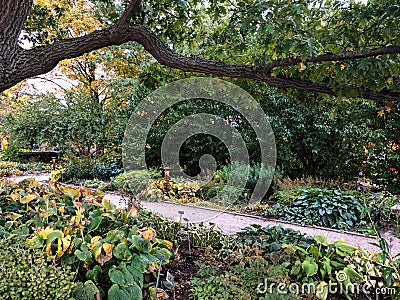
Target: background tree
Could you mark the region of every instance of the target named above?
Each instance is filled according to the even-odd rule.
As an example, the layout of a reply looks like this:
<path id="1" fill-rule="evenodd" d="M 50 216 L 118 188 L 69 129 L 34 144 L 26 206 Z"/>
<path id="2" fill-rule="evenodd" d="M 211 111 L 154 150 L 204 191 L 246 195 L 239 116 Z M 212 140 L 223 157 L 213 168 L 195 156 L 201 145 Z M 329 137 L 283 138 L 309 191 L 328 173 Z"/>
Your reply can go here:
<path id="1" fill-rule="evenodd" d="M 161 64 L 188 72 L 198 72 L 236 78 L 248 78 L 264 82 L 276 87 L 330 94 L 344 94 L 379 100 L 397 100 L 400 94 L 398 87 L 400 40 L 398 20 L 400 11 L 397 0 L 370 0 L 367 5 L 353 1 L 316 1 L 312 0 L 280 1 L 213 1 L 205 3 L 196 0 L 152 2 L 133 0 L 122 3 L 122 7 L 111 1 L 105 0 L 89 2 L 78 1 L 74 4 L 57 3 L 49 7 L 44 1 L 22 0 L 5 0 L 0 10 L 0 27 L 1 31 L 0 52 L 2 56 L 0 63 L 0 90 L 4 90 L 27 78 L 50 71 L 62 60 L 79 56 L 101 48 L 133 41 L 139 43 Z M 58 23 L 81 3 L 92 8 L 91 15 L 100 22 L 82 32 L 73 32 Z M 18 43 L 22 32 L 34 43 L 34 48 L 27 50 L 22 49 Z M 224 58 L 224 62 L 216 61 Z"/>

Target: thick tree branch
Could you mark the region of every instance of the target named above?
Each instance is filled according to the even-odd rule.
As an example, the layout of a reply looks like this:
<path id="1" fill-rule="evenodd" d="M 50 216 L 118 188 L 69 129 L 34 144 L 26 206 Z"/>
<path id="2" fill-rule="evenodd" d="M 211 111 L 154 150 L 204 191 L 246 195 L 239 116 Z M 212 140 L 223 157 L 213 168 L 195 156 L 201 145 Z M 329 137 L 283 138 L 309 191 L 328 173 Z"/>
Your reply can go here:
<path id="1" fill-rule="evenodd" d="M 328 61 L 338 61 L 353 60 L 362 58 L 366 58 L 375 57 L 380 55 L 391 54 L 400 54 L 400 45 L 389 46 L 381 47 L 373 49 L 369 49 L 356 51 L 348 51 L 340 53 L 333 54 L 325 54 L 313 56 L 309 56 L 304 60 L 300 57 L 295 57 L 274 61 L 265 65 L 263 70 L 266 72 L 270 72 L 273 68 L 277 67 L 281 67 L 294 65 L 301 62 L 309 62 L 316 63 Z"/>
<path id="2" fill-rule="evenodd" d="M 141 0 L 131 0 L 130 2 L 124 11 L 121 17 L 117 23 L 116 26 L 119 27 L 124 27 L 129 26 L 130 21 L 134 13 L 141 2 Z"/>

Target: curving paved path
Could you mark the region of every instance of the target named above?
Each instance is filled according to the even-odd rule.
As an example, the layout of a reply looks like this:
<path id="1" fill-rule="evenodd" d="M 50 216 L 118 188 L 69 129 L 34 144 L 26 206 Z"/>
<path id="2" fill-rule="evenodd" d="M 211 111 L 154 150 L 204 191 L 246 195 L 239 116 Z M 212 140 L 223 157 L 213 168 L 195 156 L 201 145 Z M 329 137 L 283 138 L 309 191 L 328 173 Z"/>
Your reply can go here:
<path id="1" fill-rule="evenodd" d="M 274 220 L 270 220 L 260 217 L 230 212 L 184 204 L 176 203 L 168 201 L 162 201 L 160 202 L 141 202 L 141 206 L 149 210 L 160 214 L 167 218 L 174 220 L 180 220 L 180 215 L 178 211 L 184 211 L 182 218 L 187 218 L 189 222 L 194 223 L 204 222 L 205 224 L 214 223 L 224 232 L 228 234 L 232 234 L 243 228 L 252 224 L 259 224 L 263 226 L 272 225 L 276 226 L 280 224 L 286 228 L 291 228 L 310 235 L 327 235 L 329 242 L 333 242 L 338 240 L 343 237 L 349 245 L 360 246 L 365 249 L 371 251 L 379 251 L 379 249 L 370 243 L 378 243 L 377 238 L 371 237 L 367 237 L 358 233 L 341 231 L 319 227 L 302 226 Z M 21 176 L 14 176 L 6 178 L 18 182 L 24 179 L 34 177 L 39 182 L 47 182 L 49 179 L 49 174 L 39 174 L 41 175 Z M 392 239 L 392 252 L 395 256 L 400 253 L 400 239 L 394 236 L 389 232 L 384 234 L 385 239 Z M 120 195 L 109 193 L 104 196 L 118 207 L 123 207 L 123 203 Z"/>

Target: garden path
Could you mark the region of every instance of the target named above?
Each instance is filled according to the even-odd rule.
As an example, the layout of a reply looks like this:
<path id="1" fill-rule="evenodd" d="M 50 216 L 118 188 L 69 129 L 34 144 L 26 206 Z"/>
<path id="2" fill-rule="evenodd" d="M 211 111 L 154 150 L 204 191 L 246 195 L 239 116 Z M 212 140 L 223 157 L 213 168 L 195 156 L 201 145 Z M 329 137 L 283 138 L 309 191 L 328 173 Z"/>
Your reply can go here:
<path id="1" fill-rule="evenodd" d="M 358 233 L 329 229 L 320 227 L 304 226 L 264 218 L 250 215 L 194 206 L 186 204 L 176 203 L 168 201 L 161 201 L 159 202 L 141 202 L 141 206 L 149 210 L 160 214 L 167 218 L 174 220 L 180 220 L 180 215 L 178 211 L 184 211 L 182 218 L 187 218 L 190 223 L 198 223 L 203 222 L 207 225 L 209 223 L 214 223 L 224 232 L 228 234 L 232 234 L 247 226 L 254 224 L 260 224 L 261 226 L 274 225 L 281 225 L 286 228 L 291 228 L 310 235 L 327 235 L 329 243 L 344 238 L 349 245 L 360 246 L 365 249 L 371 251 L 378 251 L 379 249 L 370 243 L 377 243 L 377 237 L 367 237 Z M 382 235 L 386 238 L 391 240 L 392 252 L 395 256 L 400 253 L 400 239 L 394 236 L 390 231 Z M 33 177 L 39 182 L 45 182 L 49 180 L 49 174 L 41 174 L 33 176 L 14 176 L 7 178 L 16 182 L 21 181 L 26 178 Z M 123 207 L 123 202 L 121 196 L 117 194 L 108 193 L 105 197 L 118 207 Z"/>

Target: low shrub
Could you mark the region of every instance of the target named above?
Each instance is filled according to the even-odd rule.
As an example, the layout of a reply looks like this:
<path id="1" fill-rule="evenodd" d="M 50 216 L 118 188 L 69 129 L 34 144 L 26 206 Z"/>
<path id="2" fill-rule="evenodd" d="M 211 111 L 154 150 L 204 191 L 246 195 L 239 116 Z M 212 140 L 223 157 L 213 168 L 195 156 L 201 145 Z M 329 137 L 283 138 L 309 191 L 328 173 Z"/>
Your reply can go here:
<path id="1" fill-rule="evenodd" d="M 310 186 L 303 186 L 299 185 L 294 187 L 290 189 L 287 189 L 276 191 L 269 199 L 270 202 L 278 203 L 278 204 L 287 206 L 290 205 L 297 200 L 297 198 L 303 194 L 305 190 L 310 191 L 314 190 L 318 190 L 318 188 L 314 188 Z"/>
<path id="2" fill-rule="evenodd" d="M 118 163 L 113 161 L 110 161 L 112 162 L 101 164 L 96 164 L 93 166 L 92 173 L 93 178 L 105 181 L 115 177 L 116 176 L 122 173 L 123 173 L 123 168 L 119 167 Z"/>
<path id="3" fill-rule="evenodd" d="M 44 251 L 37 249 L 31 249 L 27 248 L 23 240 L 15 237 L 8 239 L 0 238 L 0 298 L 5 300 L 12 299 L 26 300 L 37 299 L 37 300 L 58 299 L 62 300 L 73 299 L 73 294 L 76 284 L 74 283 L 75 275 L 70 266 L 63 267 L 52 263 L 52 260 L 47 257 Z"/>
<path id="4" fill-rule="evenodd" d="M 160 179 L 156 181 L 157 188 L 163 192 L 163 194 L 170 198 L 179 202 L 187 203 L 191 202 L 192 203 L 197 202 L 198 200 L 196 193 L 199 189 L 200 185 L 198 182 L 184 178 L 175 178 L 169 181 L 168 188 L 168 192 L 166 189 L 166 184 L 165 179 Z"/>
<path id="5" fill-rule="evenodd" d="M 43 172 L 50 172 L 52 168 L 52 166 L 50 163 L 46 164 L 45 163 L 37 162 L 22 163 L 16 162 L 0 161 L 0 177 L 6 177 L 14 175 L 31 174 Z"/>
<path id="6" fill-rule="evenodd" d="M 140 214 L 140 221 L 142 226 L 150 227 L 156 230 L 159 238 L 172 241 L 178 244 L 186 243 L 190 237 L 191 246 L 195 248 L 199 247 L 204 248 L 210 247 L 218 250 L 221 246 L 221 242 L 225 236 L 220 229 L 216 228 L 214 225 L 206 226 L 205 224 L 201 223 L 197 225 L 192 223 L 183 224 L 179 222 L 175 222 L 164 218 L 160 215 L 155 213 L 142 210 Z"/>
<path id="7" fill-rule="evenodd" d="M 157 201 L 162 198 L 162 191 L 157 187 L 156 180 L 161 177 L 161 173 L 156 171 L 140 170 L 135 170 L 127 172 L 121 174 L 112 179 L 112 180 L 103 190 L 115 190 L 130 194 L 137 200 Z"/>
<path id="8" fill-rule="evenodd" d="M 397 216 L 391 212 L 391 207 L 397 204 L 400 204 L 400 200 L 399 196 L 395 196 L 387 192 L 379 192 L 372 194 L 366 195 L 363 197 L 364 205 L 366 208 L 366 212 L 364 213 L 364 217 L 365 223 L 372 223 L 382 228 L 383 227 L 392 226 L 398 222 Z"/>
<path id="9" fill-rule="evenodd" d="M 60 170 L 59 180 L 63 182 L 73 182 L 75 181 L 89 179 L 89 180 L 96 179 L 104 181 L 107 181 L 114 177 L 123 172 L 123 170 L 119 163 L 114 161 L 104 162 L 98 162 L 94 159 L 90 157 L 73 157 L 66 163 L 64 168 Z"/>
<path id="10" fill-rule="evenodd" d="M 18 156 L 19 154 L 19 149 L 14 143 L 10 143 L 8 147 L 6 149 L 1 152 L 1 156 L 2 160 L 14 162 L 18 162 L 19 160 Z"/>
<path id="11" fill-rule="evenodd" d="M 262 255 L 271 255 L 273 256 L 281 250 L 282 245 L 289 244 L 294 244 L 305 249 L 313 242 L 313 238 L 293 229 L 287 228 L 283 228 L 281 225 L 277 226 L 269 226 L 263 227 L 257 224 L 253 224 L 242 229 L 234 235 L 228 236 L 220 239 L 220 248 L 216 250 L 218 258 L 230 263 L 237 263 L 244 260 L 248 257 Z"/>
<path id="12" fill-rule="evenodd" d="M 63 170 L 61 170 L 61 174 L 59 176 L 60 181 L 70 183 L 82 179 L 93 179 L 93 169 L 95 165 L 94 161 L 88 157 L 77 157 L 70 159 Z"/>
<path id="13" fill-rule="evenodd" d="M 256 243 L 267 253 L 278 251 L 283 244 L 294 244 L 304 248 L 306 248 L 313 242 L 313 238 L 304 234 L 299 231 L 289 228 L 284 228 L 280 225 L 276 226 L 267 226 L 263 227 L 258 224 L 252 224 L 251 226 L 247 226 L 236 233 L 237 238 L 237 242 L 244 244 L 250 245 Z"/>
<path id="14" fill-rule="evenodd" d="M 324 226 L 332 228 L 348 229 L 356 226 L 361 221 L 364 209 L 364 207 L 359 197 L 353 192 L 348 192 L 337 190 L 315 189 L 308 190 L 304 190 L 302 194 L 296 198 L 290 206 L 278 205 L 275 208 L 275 216 L 282 220 L 298 223 L 305 225 L 313 225 Z"/>

